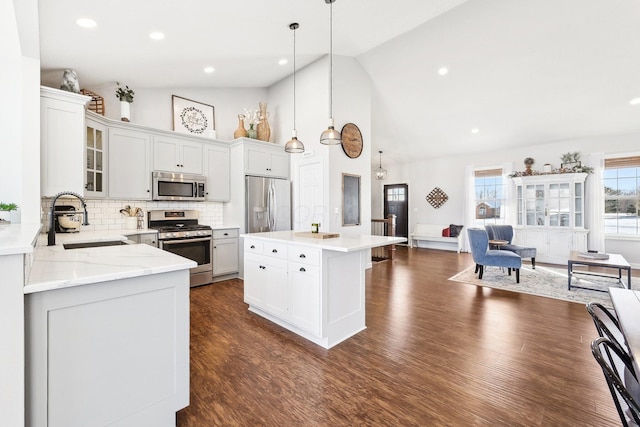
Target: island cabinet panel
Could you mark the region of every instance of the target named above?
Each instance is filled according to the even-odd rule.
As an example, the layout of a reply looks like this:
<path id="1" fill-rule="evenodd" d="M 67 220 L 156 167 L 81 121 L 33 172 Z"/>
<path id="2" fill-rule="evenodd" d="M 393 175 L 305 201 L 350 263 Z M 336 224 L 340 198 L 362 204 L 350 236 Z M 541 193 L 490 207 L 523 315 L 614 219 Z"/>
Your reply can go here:
<path id="1" fill-rule="evenodd" d="M 27 363 L 27 426 L 40 427 L 80 427 L 96 425 L 138 426 L 142 425 L 175 426 L 175 412 L 189 404 L 189 287 L 188 270 L 172 272 L 29 294 L 26 299 Z"/>
<path id="2" fill-rule="evenodd" d="M 213 277 L 222 279 L 227 278 L 229 274 L 234 274 L 238 272 L 238 238 L 239 232 L 238 228 L 230 228 L 226 229 L 217 229 L 213 230 Z"/>
<path id="3" fill-rule="evenodd" d="M 365 328 L 365 284 L 364 273 L 367 250 L 358 250 L 350 252 L 328 250 L 317 247 L 266 239 L 252 239 L 248 234 L 245 238 L 245 266 L 244 270 L 245 300 L 250 310 L 326 348 L 330 348 Z"/>

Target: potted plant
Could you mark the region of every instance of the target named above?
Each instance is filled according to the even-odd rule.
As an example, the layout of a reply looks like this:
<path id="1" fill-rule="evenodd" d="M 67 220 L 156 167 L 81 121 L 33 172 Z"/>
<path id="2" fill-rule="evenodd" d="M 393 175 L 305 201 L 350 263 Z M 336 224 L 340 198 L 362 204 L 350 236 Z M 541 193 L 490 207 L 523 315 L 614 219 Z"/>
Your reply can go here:
<path id="1" fill-rule="evenodd" d="M 135 92 L 126 85 L 124 87 L 121 87 L 119 82 L 116 82 L 117 86 L 116 93 L 116 97 L 120 100 L 121 108 L 121 120 L 128 122 L 130 121 L 130 105 L 133 101 L 133 99 Z"/>
<path id="2" fill-rule="evenodd" d="M 0 224 L 9 224 L 11 223 L 10 218 L 10 212 L 13 211 L 17 210 L 18 206 L 14 203 L 6 203 L 0 202 Z"/>

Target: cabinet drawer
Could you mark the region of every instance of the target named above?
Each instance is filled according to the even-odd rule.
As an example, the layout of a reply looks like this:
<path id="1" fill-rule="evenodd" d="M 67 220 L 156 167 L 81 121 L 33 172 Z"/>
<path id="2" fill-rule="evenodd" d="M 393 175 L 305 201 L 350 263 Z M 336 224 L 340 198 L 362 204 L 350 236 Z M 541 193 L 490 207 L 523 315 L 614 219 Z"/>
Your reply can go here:
<path id="1" fill-rule="evenodd" d="M 263 255 L 270 256 L 275 258 L 287 260 L 287 243 L 272 242 L 266 241 L 263 246 Z"/>
<path id="2" fill-rule="evenodd" d="M 213 239 L 232 238 L 237 238 L 238 236 L 238 229 L 214 229 L 213 232 Z"/>
<path id="3" fill-rule="evenodd" d="M 321 250 L 314 248 L 310 248 L 308 247 L 291 245 L 289 248 L 288 259 L 292 262 L 301 263 L 314 266 L 319 266 L 320 262 Z"/>
<path id="4" fill-rule="evenodd" d="M 244 252 L 247 254 L 251 253 L 262 254 L 263 252 L 263 242 L 261 241 L 256 240 L 248 238 L 244 238 Z"/>

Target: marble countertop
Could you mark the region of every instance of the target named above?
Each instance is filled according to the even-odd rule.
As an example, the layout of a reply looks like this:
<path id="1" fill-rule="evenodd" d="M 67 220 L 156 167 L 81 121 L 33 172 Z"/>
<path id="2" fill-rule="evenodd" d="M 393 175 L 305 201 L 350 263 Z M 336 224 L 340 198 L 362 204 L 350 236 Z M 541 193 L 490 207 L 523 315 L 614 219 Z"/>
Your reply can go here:
<path id="1" fill-rule="evenodd" d="M 34 251 L 34 243 L 41 226 L 38 222 L 33 224 L 12 224 L 0 226 L 0 255 L 13 255 L 30 253 Z"/>
<path id="2" fill-rule="evenodd" d="M 64 249 L 63 244 L 102 241 L 126 240 L 125 234 L 135 234 L 144 230 L 123 230 L 119 231 L 102 231 L 98 232 L 82 231 L 78 233 L 64 233 L 56 234 L 56 246 L 47 246 L 47 234 L 38 235 L 38 244 L 35 248 L 33 262 L 28 281 L 23 289 L 25 294 L 121 279 L 193 268 L 197 266 L 196 262 L 145 244 L 118 245 L 76 249 Z"/>
<path id="3" fill-rule="evenodd" d="M 277 231 L 275 232 L 269 232 L 241 234 L 241 237 L 270 241 L 277 241 L 334 251 L 345 252 L 351 252 L 398 243 L 406 242 L 407 238 L 367 235 L 341 235 L 341 237 L 324 239 L 309 237 L 296 236 L 294 231 Z"/>

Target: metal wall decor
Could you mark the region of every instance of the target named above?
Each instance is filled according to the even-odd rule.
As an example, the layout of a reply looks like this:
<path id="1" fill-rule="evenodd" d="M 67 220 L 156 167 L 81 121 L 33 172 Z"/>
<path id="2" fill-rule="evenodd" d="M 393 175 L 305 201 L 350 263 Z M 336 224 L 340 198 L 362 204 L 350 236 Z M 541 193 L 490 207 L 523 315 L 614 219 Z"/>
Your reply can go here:
<path id="1" fill-rule="evenodd" d="M 448 199 L 448 195 L 444 191 L 438 187 L 435 187 L 426 197 L 426 199 L 433 208 L 437 209 L 443 205 Z"/>

